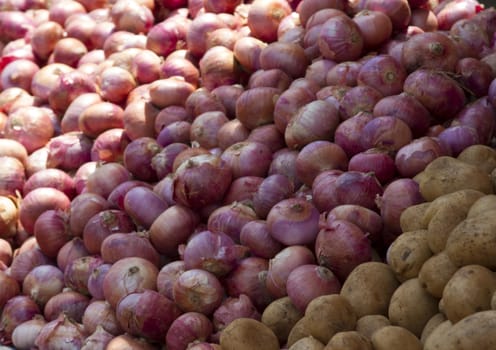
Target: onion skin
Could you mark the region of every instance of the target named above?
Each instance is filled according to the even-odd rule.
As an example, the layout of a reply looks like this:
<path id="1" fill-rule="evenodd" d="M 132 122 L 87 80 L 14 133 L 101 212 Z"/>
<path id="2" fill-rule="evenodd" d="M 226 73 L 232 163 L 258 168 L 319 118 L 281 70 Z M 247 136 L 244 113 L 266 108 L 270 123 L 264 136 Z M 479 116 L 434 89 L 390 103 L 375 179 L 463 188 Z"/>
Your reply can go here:
<path id="1" fill-rule="evenodd" d="M 180 350 L 188 348 L 195 343 L 208 340 L 213 331 L 213 325 L 209 318 L 200 313 L 194 312 L 188 312 L 179 316 L 173 321 L 168 330 L 165 338 L 165 342 L 168 349 L 173 350 Z"/>
<path id="2" fill-rule="evenodd" d="M 23 281 L 22 286 L 23 294 L 28 295 L 42 308 L 43 308 L 49 299 L 63 290 L 64 286 L 64 274 L 58 267 L 51 265 L 41 265 L 35 267 L 28 273 Z"/>
<path id="3" fill-rule="evenodd" d="M 46 322 L 41 315 L 40 316 L 36 316 L 32 319 L 24 322 L 18 325 L 14 330 L 12 334 L 12 344 L 18 349 L 29 349 L 34 347 L 36 338 L 45 324 Z"/>
<path id="4" fill-rule="evenodd" d="M 103 281 L 103 288 L 105 299 L 113 308 L 117 307 L 118 302 L 125 296 L 134 292 L 138 293 L 147 289 L 156 290 L 156 280 L 159 270 L 153 263 L 145 259 L 137 257 L 127 257 L 129 258 L 124 258 L 114 263 L 106 275 Z"/>
<path id="5" fill-rule="evenodd" d="M 316 239 L 315 246 L 315 255 L 319 264 L 328 268 L 337 276 L 340 281 L 344 281 L 349 274 L 358 264 L 372 260 L 372 250 L 370 242 L 367 237 L 357 225 L 345 220 L 335 220 L 321 229 Z"/>
<path id="6" fill-rule="evenodd" d="M 427 136 L 415 139 L 415 140 L 399 149 L 395 157 L 396 168 L 400 176 L 412 178 L 423 170 L 424 170 L 427 165 L 436 158 L 443 155 L 448 155 L 439 140 L 440 139 Z"/>
<path id="7" fill-rule="evenodd" d="M 269 43 L 277 40 L 277 32 L 279 24 L 283 19 L 290 14 L 292 10 L 287 1 L 277 0 L 264 1 L 260 0 L 256 0 L 251 5 L 248 11 L 247 24 L 250 30 L 252 36 L 265 42 Z"/>
<path id="8" fill-rule="evenodd" d="M 405 145 L 411 142 L 413 138 L 412 133 L 409 127 L 405 122 L 398 118 L 390 116 L 379 116 L 381 117 L 376 117 L 367 123 L 362 130 L 362 147 L 366 149 L 375 148 L 385 149 L 389 151 L 395 152 Z"/>
<path id="9" fill-rule="evenodd" d="M 262 125 L 268 124 L 274 121 L 276 104 L 280 93 L 280 89 L 273 87 L 265 87 L 261 86 L 246 90 L 242 92 L 236 101 L 236 116 L 238 120 L 240 120 L 243 125 L 250 130 Z"/>
<path id="10" fill-rule="evenodd" d="M 367 85 L 376 89 L 384 96 L 396 95 L 402 92 L 405 78 L 406 80 L 407 72 L 404 67 L 400 64 L 390 55 L 378 55 L 367 60 L 361 67 L 357 77 L 357 83 L 360 85 Z"/>
<path id="11" fill-rule="evenodd" d="M 63 272 L 69 263 L 75 259 L 83 257 L 89 255 L 89 253 L 85 247 L 83 241 L 80 237 L 74 237 L 69 241 L 62 246 L 59 251 L 56 258 L 57 265 Z"/>
<path id="12" fill-rule="evenodd" d="M 395 159 L 393 155 L 385 150 L 377 148 L 372 148 L 362 152 L 358 153 L 351 157 L 349 162 L 348 169 L 350 171 L 358 171 L 366 173 L 370 172 L 374 174 L 381 184 L 386 184 L 397 175 L 397 170 L 395 164 Z"/>
<path id="13" fill-rule="evenodd" d="M 303 199 L 293 198 L 289 198 L 281 201 L 274 205 L 267 215 L 267 223 L 270 234 L 275 239 L 285 245 L 301 245 L 313 243 L 319 230 L 319 212 L 315 206 L 310 202 Z"/>
<path id="14" fill-rule="evenodd" d="M 363 37 L 357 24 L 351 18 L 344 16 L 335 16 L 323 23 L 318 36 L 318 47 L 320 52 L 324 58 L 330 59 L 336 62 L 350 61 L 358 59 L 362 53 L 364 42 Z"/>
<path id="15" fill-rule="evenodd" d="M 58 294 L 55 295 L 50 298 L 45 305 L 43 312 L 46 320 L 50 322 L 57 319 L 61 313 L 77 322 L 81 322 L 84 311 L 90 302 L 89 297 L 80 293 L 67 289 Z"/>
<path id="16" fill-rule="evenodd" d="M 85 226 L 90 219 L 93 216 L 101 211 L 108 209 L 109 204 L 103 196 L 95 193 L 89 193 L 85 192 L 75 197 L 70 204 L 69 213 L 69 226 L 72 234 L 79 237 L 83 234 Z"/>
<path id="17" fill-rule="evenodd" d="M 227 235 L 236 242 L 239 242 L 240 231 L 245 224 L 258 218 L 254 210 L 249 205 L 237 202 L 231 204 L 219 207 L 210 214 L 207 221 L 207 228 L 213 232 L 221 232 Z"/>
<path id="18" fill-rule="evenodd" d="M 88 288 L 88 281 L 89 277 L 97 267 L 103 264 L 104 260 L 99 256 L 86 256 L 84 257 L 77 258 L 68 263 L 64 271 L 64 279 L 65 285 L 73 290 L 85 295 L 89 296 L 90 294 Z"/>
<path id="19" fill-rule="evenodd" d="M 380 241 L 382 232 L 384 226 L 382 217 L 375 211 L 356 204 L 343 204 L 335 207 L 326 214 L 326 223 L 329 224 L 333 221 L 338 220 L 345 220 L 356 224 L 367 236 L 369 240 L 373 243 Z"/>
<path id="20" fill-rule="evenodd" d="M 35 345 L 41 350 L 47 350 L 51 348 L 67 347 L 69 343 L 70 348 L 81 348 L 86 334 L 82 325 L 70 319 L 70 316 L 62 314 L 55 319 L 50 321 L 44 325 L 35 341 Z"/>
<path id="21" fill-rule="evenodd" d="M 143 337 L 152 341 L 161 341 L 172 323 L 181 313 L 177 306 L 169 299 L 154 290 L 143 290 L 145 291 L 131 293 L 123 297 L 116 306 L 116 317 L 124 331 L 132 335 Z"/>

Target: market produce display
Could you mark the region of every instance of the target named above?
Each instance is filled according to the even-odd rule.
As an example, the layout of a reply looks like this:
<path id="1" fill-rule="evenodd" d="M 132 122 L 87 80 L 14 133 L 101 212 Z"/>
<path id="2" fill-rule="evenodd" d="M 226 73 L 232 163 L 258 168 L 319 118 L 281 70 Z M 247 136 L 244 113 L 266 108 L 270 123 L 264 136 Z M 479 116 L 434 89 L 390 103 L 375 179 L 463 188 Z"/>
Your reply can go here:
<path id="1" fill-rule="evenodd" d="M 496 349 L 496 142 L 496 8 L 471 0 L 0 0 L 0 345 L 9 349 L 326 350 L 449 350 Z"/>

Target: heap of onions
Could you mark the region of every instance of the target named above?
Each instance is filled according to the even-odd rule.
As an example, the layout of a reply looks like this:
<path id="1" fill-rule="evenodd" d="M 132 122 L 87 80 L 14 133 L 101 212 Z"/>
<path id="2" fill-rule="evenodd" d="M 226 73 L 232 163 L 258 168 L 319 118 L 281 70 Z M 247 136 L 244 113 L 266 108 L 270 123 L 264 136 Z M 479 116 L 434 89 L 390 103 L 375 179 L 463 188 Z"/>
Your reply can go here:
<path id="1" fill-rule="evenodd" d="M 0 291 L 0 343 L 20 348 L 60 349 L 67 340 L 74 348 L 194 349 L 218 349 L 219 332 L 239 316 L 259 319 L 265 307 L 276 298 L 288 296 L 301 312 L 315 296 L 338 292 L 351 270 L 361 263 L 384 257 L 389 244 L 400 233 L 399 216 L 407 207 L 424 201 L 413 178 L 438 156 L 456 155 L 473 144 L 491 145 L 496 133 L 496 11 L 469 0 L 421 1 L 264 0 L 246 1 L 124 0 L 114 1 L 65 0 L 1 1 L 0 24 Z"/>

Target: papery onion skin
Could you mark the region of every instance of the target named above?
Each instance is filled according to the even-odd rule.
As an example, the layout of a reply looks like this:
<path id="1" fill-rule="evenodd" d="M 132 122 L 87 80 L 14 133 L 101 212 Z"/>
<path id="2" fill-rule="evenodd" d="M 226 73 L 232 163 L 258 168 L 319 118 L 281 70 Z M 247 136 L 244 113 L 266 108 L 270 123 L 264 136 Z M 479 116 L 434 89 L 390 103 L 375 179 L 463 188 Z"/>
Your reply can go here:
<path id="1" fill-rule="evenodd" d="M 115 309 L 120 299 L 129 294 L 135 292 L 140 292 L 146 289 L 156 290 L 156 280 L 159 270 L 153 263 L 145 259 L 137 257 L 127 257 L 129 258 L 124 258 L 114 263 L 106 275 L 103 281 L 103 288 L 105 300 L 108 301 Z"/>
<path id="2" fill-rule="evenodd" d="M 123 333 L 123 331 L 119 324 L 115 314 L 115 310 L 113 310 L 109 303 L 103 300 L 95 300 L 90 303 L 86 309 L 83 315 L 82 322 L 85 328 L 88 333 L 92 333 L 96 331 L 98 327 L 102 327 L 106 331 L 114 335 L 119 335 Z"/>
<path id="3" fill-rule="evenodd" d="M 98 350 L 102 350 L 106 349 L 107 344 L 115 337 L 100 326 L 98 326 L 96 331 L 86 337 L 83 343 L 81 350 L 88 350 L 93 349 Z"/>
<path id="4" fill-rule="evenodd" d="M 82 325 L 70 319 L 70 317 L 64 314 L 60 314 L 57 318 L 50 321 L 42 328 L 34 344 L 41 350 L 47 350 L 53 347 L 55 348 L 60 347 L 67 347 L 68 345 L 73 348 L 81 348 L 86 334 Z"/>
<path id="5" fill-rule="evenodd" d="M 165 342 L 168 350 L 180 350 L 189 348 L 193 344 L 202 341 L 208 340 L 213 331 L 213 325 L 209 318 L 203 314 L 195 312 L 187 312 L 176 318 L 171 324 L 165 337 Z"/>
<path id="6" fill-rule="evenodd" d="M 153 290 L 146 290 L 139 292 L 129 293 L 120 300 L 116 307 L 116 317 L 124 331 L 132 335 L 145 338 L 154 341 L 162 341 L 171 324 L 181 313 L 180 309 L 172 301 L 161 294 Z"/>
<path id="7" fill-rule="evenodd" d="M 46 324 L 46 322 L 41 315 L 40 316 L 36 316 L 32 319 L 24 322 L 18 325 L 14 330 L 12 334 L 12 344 L 18 349 L 30 349 L 34 347 L 36 338 L 44 325 Z"/>
<path id="8" fill-rule="evenodd" d="M 26 276 L 22 283 L 23 294 L 30 296 L 42 309 L 48 300 L 53 296 L 61 292 L 64 287 L 64 273 L 58 267 L 51 265 L 40 265 L 33 268 Z"/>
<path id="9" fill-rule="evenodd" d="M 372 250 L 370 242 L 364 233 L 357 225 L 345 220 L 334 220 L 328 225 L 322 228 L 316 239 L 315 246 L 315 255 L 319 264 L 328 268 L 338 277 L 340 281 L 344 281 L 349 274 L 358 264 L 372 260 Z"/>
<path id="10" fill-rule="evenodd" d="M 285 245 L 298 245 L 311 244 L 314 240 L 319 230 L 319 212 L 315 206 L 310 202 L 303 199 L 295 198 L 288 198 L 280 201 L 272 207 L 267 216 L 267 223 L 269 231 L 272 237 Z"/>
<path id="11" fill-rule="evenodd" d="M 185 271 L 178 276 L 173 285 L 173 299 L 177 306 L 184 312 L 198 312 L 209 316 L 221 303 L 224 296 L 224 289 L 218 278 L 213 274 L 205 270 L 199 269 L 191 269 Z"/>

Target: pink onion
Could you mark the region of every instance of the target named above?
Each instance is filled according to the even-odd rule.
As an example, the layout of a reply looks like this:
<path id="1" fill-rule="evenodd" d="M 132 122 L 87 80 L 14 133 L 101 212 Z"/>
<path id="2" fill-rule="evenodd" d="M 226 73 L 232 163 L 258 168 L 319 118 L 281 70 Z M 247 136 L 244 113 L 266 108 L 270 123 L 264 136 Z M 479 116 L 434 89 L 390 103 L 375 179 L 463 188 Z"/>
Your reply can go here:
<path id="1" fill-rule="evenodd" d="M 148 233 L 144 232 L 138 232 L 122 233 L 116 232 L 118 233 L 113 233 L 108 236 L 102 241 L 100 249 L 101 253 L 101 256 L 106 263 L 114 263 L 123 258 L 130 257 L 140 257 L 148 260 L 158 267 L 160 264 L 160 256 L 156 249 L 153 246 L 150 241 Z"/>
<path id="2" fill-rule="evenodd" d="M 376 89 L 384 96 L 388 96 L 402 93 L 404 80 L 406 79 L 407 73 L 404 67 L 400 64 L 390 55 L 379 55 L 368 60 L 361 67 L 357 77 L 357 81 L 359 85 L 367 85 Z"/>
<path id="3" fill-rule="evenodd" d="M 157 291 L 165 296 L 170 299 L 173 299 L 173 286 L 175 281 L 186 269 L 184 260 L 175 260 L 166 264 L 161 268 L 157 277 Z"/>
<path id="4" fill-rule="evenodd" d="M 254 319 L 259 320 L 261 319 L 261 314 L 257 310 L 250 298 L 246 294 L 241 294 L 236 297 L 229 297 L 225 298 L 220 306 L 215 311 L 212 317 L 213 324 L 216 331 L 221 331 L 230 323 L 234 320 L 241 317 Z"/>
<path id="5" fill-rule="evenodd" d="M 98 349 L 106 349 L 107 344 L 115 337 L 100 326 L 98 326 L 96 330 L 84 340 L 81 350 Z"/>
<path id="6" fill-rule="evenodd" d="M 358 171 L 366 173 L 370 172 L 374 174 L 381 184 L 385 184 L 394 178 L 396 174 L 395 159 L 390 153 L 385 150 L 377 148 L 372 148 L 365 151 L 357 153 L 350 158 L 348 169 L 350 171 Z"/>
<path id="7" fill-rule="evenodd" d="M 0 174 L 0 195 L 5 196 L 15 196 L 17 192 L 21 192 L 25 184 L 26 178 L 23 163 L 19 160 L 11 156 L 0 156 L 0 160 L 3 165 Z"/>
<path id="8" fill-rule="evenodd" d="M 489 99 L 485 97 L 481 97 L 465 105 L 451 122 L 451 126 L 461 125 L 471 127 L 474 129 L 479 140 L 477 142 L 488 144 L 491 139 L 496 126 L 496 112 Z"/>
<path id="9" fill-rule="evenodd" d="M 290 6 L 286 1 L 278 0 L 263 1 L 257 0 L 249 7 L 247 20 L 247 24 L 250 30 L 252 36 L 263 41 L 268 42 L 276 41 L 277 37 L 277 32 L 279 24 L 284 18 L 290 14 L 292 10 Z"/>
<path id="10" fill-rule="evenodd" d="M 425 136 L 415 140 L 399 149 L 395 157 L 395 162 L 398 173 L 403 177 L 413 177 L 422 171 L 432 161 L 439 156 L 451 154 L 450 150 L 448 154 L 447 153 L 440 139 L 427 136 Z"/>
<path id="11" fill-rule="evenodd" d="M 44 169 L 37 172 L 28 178 L 23 187 L 23 194 L 25 195 L 36 188 L 43 187 L 50 187 L 55 188 L 63 192 L 70 198 L 74 197 L 76 192 L 73 177 L 61 170 L 56 168 L 50 168 L 48 169 Z"/>
<path id="12" fill-rule="evenodd" d="M 372 251 L 370 242 L 365 234 L 357 225 L 345 220 L 334 220 L 328 225 L 321 229 L 315 241 L 315 255 L 319 264 L 328 268 L 337 276 L 340 281 L 344 281 L 351 271 L 359 264 L 365 262 L 370 261 L 372 257 Z"/>
<path id="13" fill-rule="evenodd" d="M 109 205 L 103 196 L 96 193 L 91 193 L 85 192 L 75 197 L 70 204 L 70 213 L 69 222 L 71 233 L 76 236 L 80 236 L 83 234 L 84 228 L 90 218 L 101 211 L 107 209 Z"/>
<path id="14" fill-rule="evenodd" d="M 466 148 L 472 145 L 478 144 L 482 143 L 479 136 L 474 128 L 470 126 L 466 125 L 455 125 L 447 128 L 442 131 L 438 136 L 439 142 L 447 149 L 452 156 L 457 156 Z"/>
<path id="15" fill-rule="evenodd" d="M 376 103 L 384 97 L 382 93 L 374 87 L 367 85 L 360 85 L 353 87 L 346 91 L 340 100 L 339 110 L 341 118 L 345 120 L 350 118 L 361 112 L 367 112 L 371 113 Z"/>
<path id="16" fill-rule="evenodd" d="M 234 203 L 218 207 L 208 216 L 207 226 L 210 231 L 215 232 L 221 232 L 232 238 L 235 242 L 239 242 L 240 231 L 245 224 L 258 218 L 255 212 L 249 205 L 238 202 L 234 202 Z"/>
<path id="17" fill-rule="evenodd" d="M 73 290 L 85 295 L 90 295 L 88 288 L 88 281 L 89 277 L 97 267 L 103 264 L 104 260 L 99 256 L 87 256 L 83 257 L 77 258 L 68 263 L 64 271 L 64 277 L 65 285 Z"/>
<path id="18" fill-rule="evenodd" d="M 24 322 L 18 325 L 14 330 L 12 334 L 12 345 L 19 349 L 29 349 L 35 347 L 36 338 L 45 324 L 47 323 L 41 315 L 37 315 L 32 319 Z"/>
<path id="19" fill-rule="evenodd" d="M 50 298 L 45 305 L 43 313 L 47 321 L 52 321 L 58 318 L 60 314 L 63 314 L 77 322 L 81 322 L 84 311 L 89 304 L 90 300 L 87 296 L 69 289 L 66 289 Z"/>
<path id="20" fill-rule="evenodd" d="M 362 129 L 362 147 L 366 149 L 373 148 L 382 148 L 394 152 L 412 141 L 412 133 L 408 125 L 400 119 L 392 116 L 379 116 L 381 117 L 376 117 L 368 122 Z"/>
<path id="21" fill-rule="evenodd" d="M 167 348 L 171 350 L 180 350 L 189 348 L 191 345 L 199 342 L 208 340 L 213 331 L 213 327 L 212 323 L 208 317 L 201 313 L 195 312 L 187 312 L 177 317 L 171 324 L 166 334 L 165 341 Z"/>
<path id="22" fill-rule="evenodd" d="M 3 288 L 0 294 L 0 307 L 2 310 L 7 302 L 12 298 L 20 294 L 21 292 L 21 287 L 19 283 L 16 279 L 5 272 L 0 270 L 0 280 L 2 283 Z"/>
<path id="23" fill-rule="evenodd" d="M 85 247 L 83 241 L 80 237 L 74 237 L 60 248 L 56 258 L 57 262 L 57 265 L 63 272 L 69 263 L 75 259 L 83 257 L 89 255 L 89 253 Z"/>
<path id="24" fill-rule="evenodd" d="M 95 300 L 90 303 L 86 309 L 83 316 L 82 321 L 86 331 L 89 333 L 93 333 L 100 327 L 114 336 L 124 333 L 118 322 L 114 311 L 108 302 L 101 300 Z"/>
<path id="25" fill-rule="evenodd" d="M 35 341 L 36 346 L 41 350 L 47 350 L 53 348 L 57 348 L 70 346 L 76 348 L 81 348 L 83 344 L 86 333 L 82 324 L 78 323 L 73 320 L 67 314 L 61 314 L 55 319 L 50 321 L 44 325 Z"/>
<path id="26" fill-rule="evenodd" d="M 355 60 L 359 58 L 362 53 L 364 42 L 363 37 L 357 24 L 347 16 L 336 16 L 329 19 L 322 24 L 318 37 L 318 45 L 320 53 L 326 58 L 339 62 Z"/>

